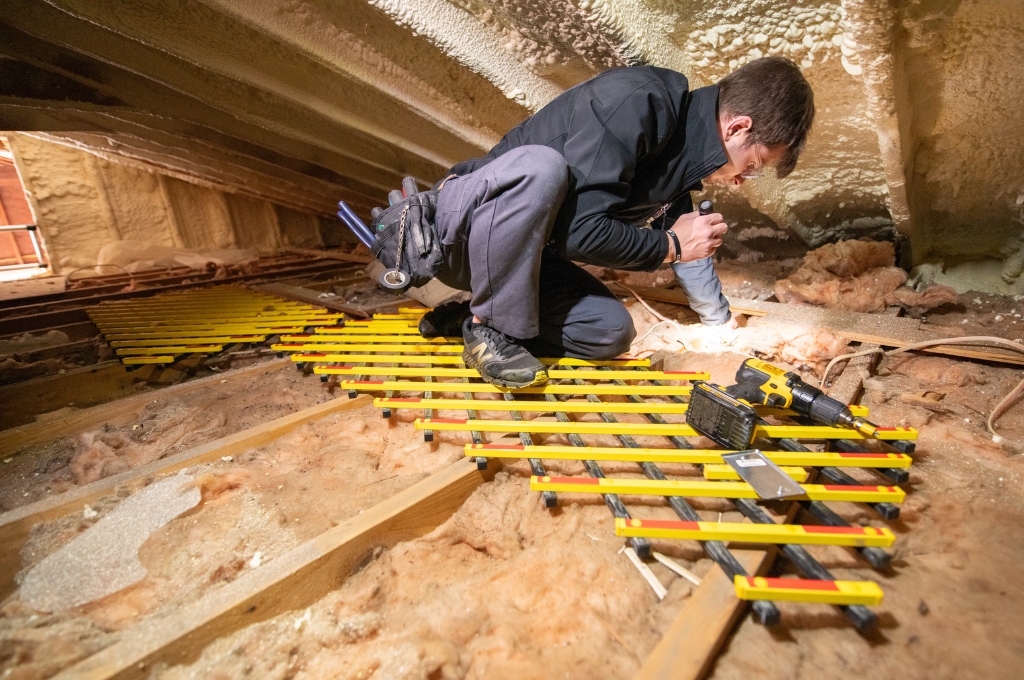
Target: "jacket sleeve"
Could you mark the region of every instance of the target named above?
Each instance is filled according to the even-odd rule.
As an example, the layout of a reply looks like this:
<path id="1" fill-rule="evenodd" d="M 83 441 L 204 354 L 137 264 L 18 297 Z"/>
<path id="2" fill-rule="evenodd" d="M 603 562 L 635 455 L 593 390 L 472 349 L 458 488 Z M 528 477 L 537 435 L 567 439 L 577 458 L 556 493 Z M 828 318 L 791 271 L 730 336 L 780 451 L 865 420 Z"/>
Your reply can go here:
<path id="1" fill-rule="evenodd" d="M 570 227 L 565 252 L 570 259 L 612 268 L 649 271 L 658 267 L 668 254 L 668 236 L 660 231 L 636 228 L 611 216 L 629 198 L 630 186 L 638 161 L 648 154 L 657 153 L 676 126 L 677 115 L 665 87 L 651 78 L 637 76 L 629 79 L 599 78 L 579 93 L 572 111 L 563 153 L 575 176 L 576 188 L 575 216 Z"/>
<path id="2" fill-rule="evenodd" d="M 691 262 L 672 264 L 678 282 L 688 299 L 690 308 L 699 315 L 702 323 L 707 326 L 719 326 L 731 320 L 729 304 L 722 291 L 721 283 L 711 257 Z"/>

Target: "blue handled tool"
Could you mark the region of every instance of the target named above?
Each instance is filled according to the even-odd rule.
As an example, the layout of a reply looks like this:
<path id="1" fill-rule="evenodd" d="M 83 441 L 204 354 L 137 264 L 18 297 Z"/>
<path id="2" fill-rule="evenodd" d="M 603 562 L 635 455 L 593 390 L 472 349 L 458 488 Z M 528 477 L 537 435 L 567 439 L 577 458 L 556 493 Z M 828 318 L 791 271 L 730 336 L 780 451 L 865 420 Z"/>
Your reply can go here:
<path id="1" fill-rule="evenodd" d="M 354 212 L 344 201 L 339 201 L 337 215 L 348 227 L 359 240 L 368 248 L 372 248 L 375 242 L 375 238 L 372 231 Z"/>

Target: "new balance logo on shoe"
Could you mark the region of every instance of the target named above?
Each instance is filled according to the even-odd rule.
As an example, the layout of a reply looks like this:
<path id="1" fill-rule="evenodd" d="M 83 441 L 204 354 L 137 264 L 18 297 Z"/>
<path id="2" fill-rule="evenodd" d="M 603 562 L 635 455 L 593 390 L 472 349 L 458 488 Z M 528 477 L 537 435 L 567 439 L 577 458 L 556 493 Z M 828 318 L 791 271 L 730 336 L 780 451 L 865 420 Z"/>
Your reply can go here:
<path id="1" fill-rule="evenodd" d="M 493 354 L 488 352 L 487 342 L 482 342 L 468 349 L 477 364 L 480 364 L 489 359 L 493 358 Z"/>

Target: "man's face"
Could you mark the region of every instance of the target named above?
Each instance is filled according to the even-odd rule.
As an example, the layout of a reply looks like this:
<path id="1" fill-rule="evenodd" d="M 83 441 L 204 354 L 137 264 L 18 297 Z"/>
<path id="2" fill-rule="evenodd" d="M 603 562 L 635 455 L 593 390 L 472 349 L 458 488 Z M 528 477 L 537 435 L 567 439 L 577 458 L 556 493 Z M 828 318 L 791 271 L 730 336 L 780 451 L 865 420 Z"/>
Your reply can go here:
<path id="1" fill-rule="evenodd" d="M 752 177 L 749 175 L 758 175 L 768 166 L 778 161 L 782 150 L 771 150 L 762 144 L 748 143 L 752 119 L 746 116 L 730 116 L 719 119 L 719 134 L 729 160 L 726 164 L 703 180 L 704 184 L 713 184 L 739 186 Z"/>

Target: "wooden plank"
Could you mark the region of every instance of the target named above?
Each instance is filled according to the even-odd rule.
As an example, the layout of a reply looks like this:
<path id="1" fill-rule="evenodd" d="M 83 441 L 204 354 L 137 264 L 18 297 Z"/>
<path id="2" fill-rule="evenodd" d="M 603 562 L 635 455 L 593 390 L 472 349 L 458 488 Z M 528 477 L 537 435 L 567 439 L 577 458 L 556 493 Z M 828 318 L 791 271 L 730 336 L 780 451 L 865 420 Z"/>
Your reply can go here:
<path id="1" fill-rule="evenodd" d="M 74 279 L 67 283 L 65 276 L 55 276 L 46 278 L 61 279 L 60 290 L 42 288 L 37 292 L 32 292 L 14 297 L 4 297 L 0 294 L 0 309 L 29 305 L 38 305 L 50 302 L 70 301 L 76 298 L 90 297 L 104 293 L 121 291 L 133 281 L 158 285 L 165 283 L 180 282 L 186 278 L 199 279 L 212 278 L 212 274 L 203 270 L 186 267 L 179 267 L 171 269 L 149 270 L 130 275 L 122 274 L 117 277 L 87 277 Z M 108 279 L 114 283 L 105 283 Z M 67 285 L 74 286 L 67 290 Z"/>
<path id="2" fill-rule="evenodd" d="M 120 361 L 110 361 L 68 370 L 64 373 L 44 376 L 0 387 L 0 428 L 6 429 L 31 423 L 38 415 L 70 406 L 81 408 L 92 406 L 131 395 L 137 378 L 123 368 Z"/>
<path id="3" fill-rule="evenodd" d="M 478 471 L 470 460 L 461 460 L 285 554 L 257 570 L 251 570 L 197 602 L 161 620 L 145 623 L 126 633 L 121 640 L 58 675 L 62 680 L 145 679 L 154 665 L 160 663 L 174 665 L 194 662 L 205 647 L 217 638 L 285 612 L 307 607 L 343 584 L 354 568 L 378 546 L 390 547 L 401 541 L 412 540 L 429 532 L 448 519 L 478 486 L 491 478 L 488 473 Z"/>
<path id="4" fill-rule="evenodd" d="M 33 526 L 81 510 L 83 506 L 113 492 L 120 485 L 152 475 L 172 473 L 189 466 L 217 460 L 224 456 L 236 456 L 252 448 L 264 445 L 305 424 L 337 412 L 359 408 L 372 402 L 366 396 L 353 399 L 337 398 L 241 432 L 197 446 L 185 451 L 94 482 L 0 515 L 0 592 L 1 600 L 17 588 L 13 578 L 21 568 L 20 552 Z"/>
<path id="5" fill-rule="evenodd" d="M 55 300 L 59 296 L 66 294 L 66 276 L 47 276 L 34 278 L 11 281 L 0 283 L 0 308 L 22 304 L 26 299 L 53 296 Z"/>
<path id="6" fill-rule="evenodd" d="M 734 625 L 745 611 L 748 603 L 736 597 L 733 581 L 715 564 L 693 593 L 672 625 L 632 680 L 699 680 L 707 674 Z M 762 575 L 768 571 L 775 556 L 774 550 L 731 550 L 749 574 Z"/>
<path id="7" fill-rule="evenodd" d="M 955 336 L 920 328 L 920 320 L 877 314 L 868 314 L 803 305 L 794 305 L 735 298 L 728 298 L 732 312 L 761 317 L 765 323 L 792 325 L 805 325 L 828 330 L 852 341 L 876 344 L 883 347 L 895 348 L 924 341 L 957 338 Z M 985 361 L 1024 365 L 1024 355 L 994 347 L 984 346 L 951 346 L 925 348 L 917 351 Z M 681 291 L 637 286 L 630 287 L 645 299 L 684 305 L 689 303 Z M 628 294 L 623 287 L 611 284 L 618 292 Z"/>
<path id="8" fill-rule="evenodd" d="M 288 247 L 285 251 L 289 252 L 329 259 L 334 259 L 339 261 L 351 263 L 368 264 L 375 259 L 369 255 L 355 255 L 333 250 L 312 249 L 292 247 Z"/>
<path id="9" fill-rule="evenodd" d="M 270 283 L 250 286 L 255 290 L 273 294 L 289 299 L 321 306 L 331 310 L 343 312 L 350 315 L 362 318 L 370 318 L 373 314 L 360 307 L 345 304 L 344 299 L 332 293 L 320 293 L 316 291 L 283 283 Z"/>
<path id="10" fill-rule="evenodd" d="M 222 372 L 215 375 L 166 388 L 156 392 L 151 391 L 67 414 L 63 413 L 58 416 L 41 415 L 32 423 L 0 432 L 0 456 L 7 457 L 23 447 L 42 443 L 139 411 L 156 398 L 180 396 L 226 379 L 230 380 L 240 377 L 252 377 L 292 365 L 287 358 Z M 19 394 L 25 395 L 22 389 L 30 383 L 22 383 L 0 390 L 0 399 L 20 399 Z M 120 362 L 107 362 L 114 367 L 120 367 Z"/>
<path id="11" fill-rule="evenodd" d="M 876 353 L 853 358 L 846 363 L 842 370 L 834 380 L 827 393 L 831 397 L 847 404 L 852 404 L 861 396 L 864 379 L 862 373 L 865 372 L 870 375 L 877 365 L 882 357 L 881 353 Z M 887 307 L 884 313 L 896 317 L 901 316 L 903 309 L 897 306 Z M 870 343 L 863 343 L 856 351 L 863 351 L 881 349 L 878 344 Z"/>
<path id="12" fill-rule="evenodd" d="M 53 329 L 64 333 L 68 336 L 70 341 L 95 338 L 100 335 L 99 329 L 90 321 L 86 321 L 66 325 L 54 326 L 38 329 L 32 332 L 33 335 L 44 335 Z M 0 335 L 0 340 L 5 339 L 10 339 L 23 334 L 15 332 L 14 334 Z"/>

